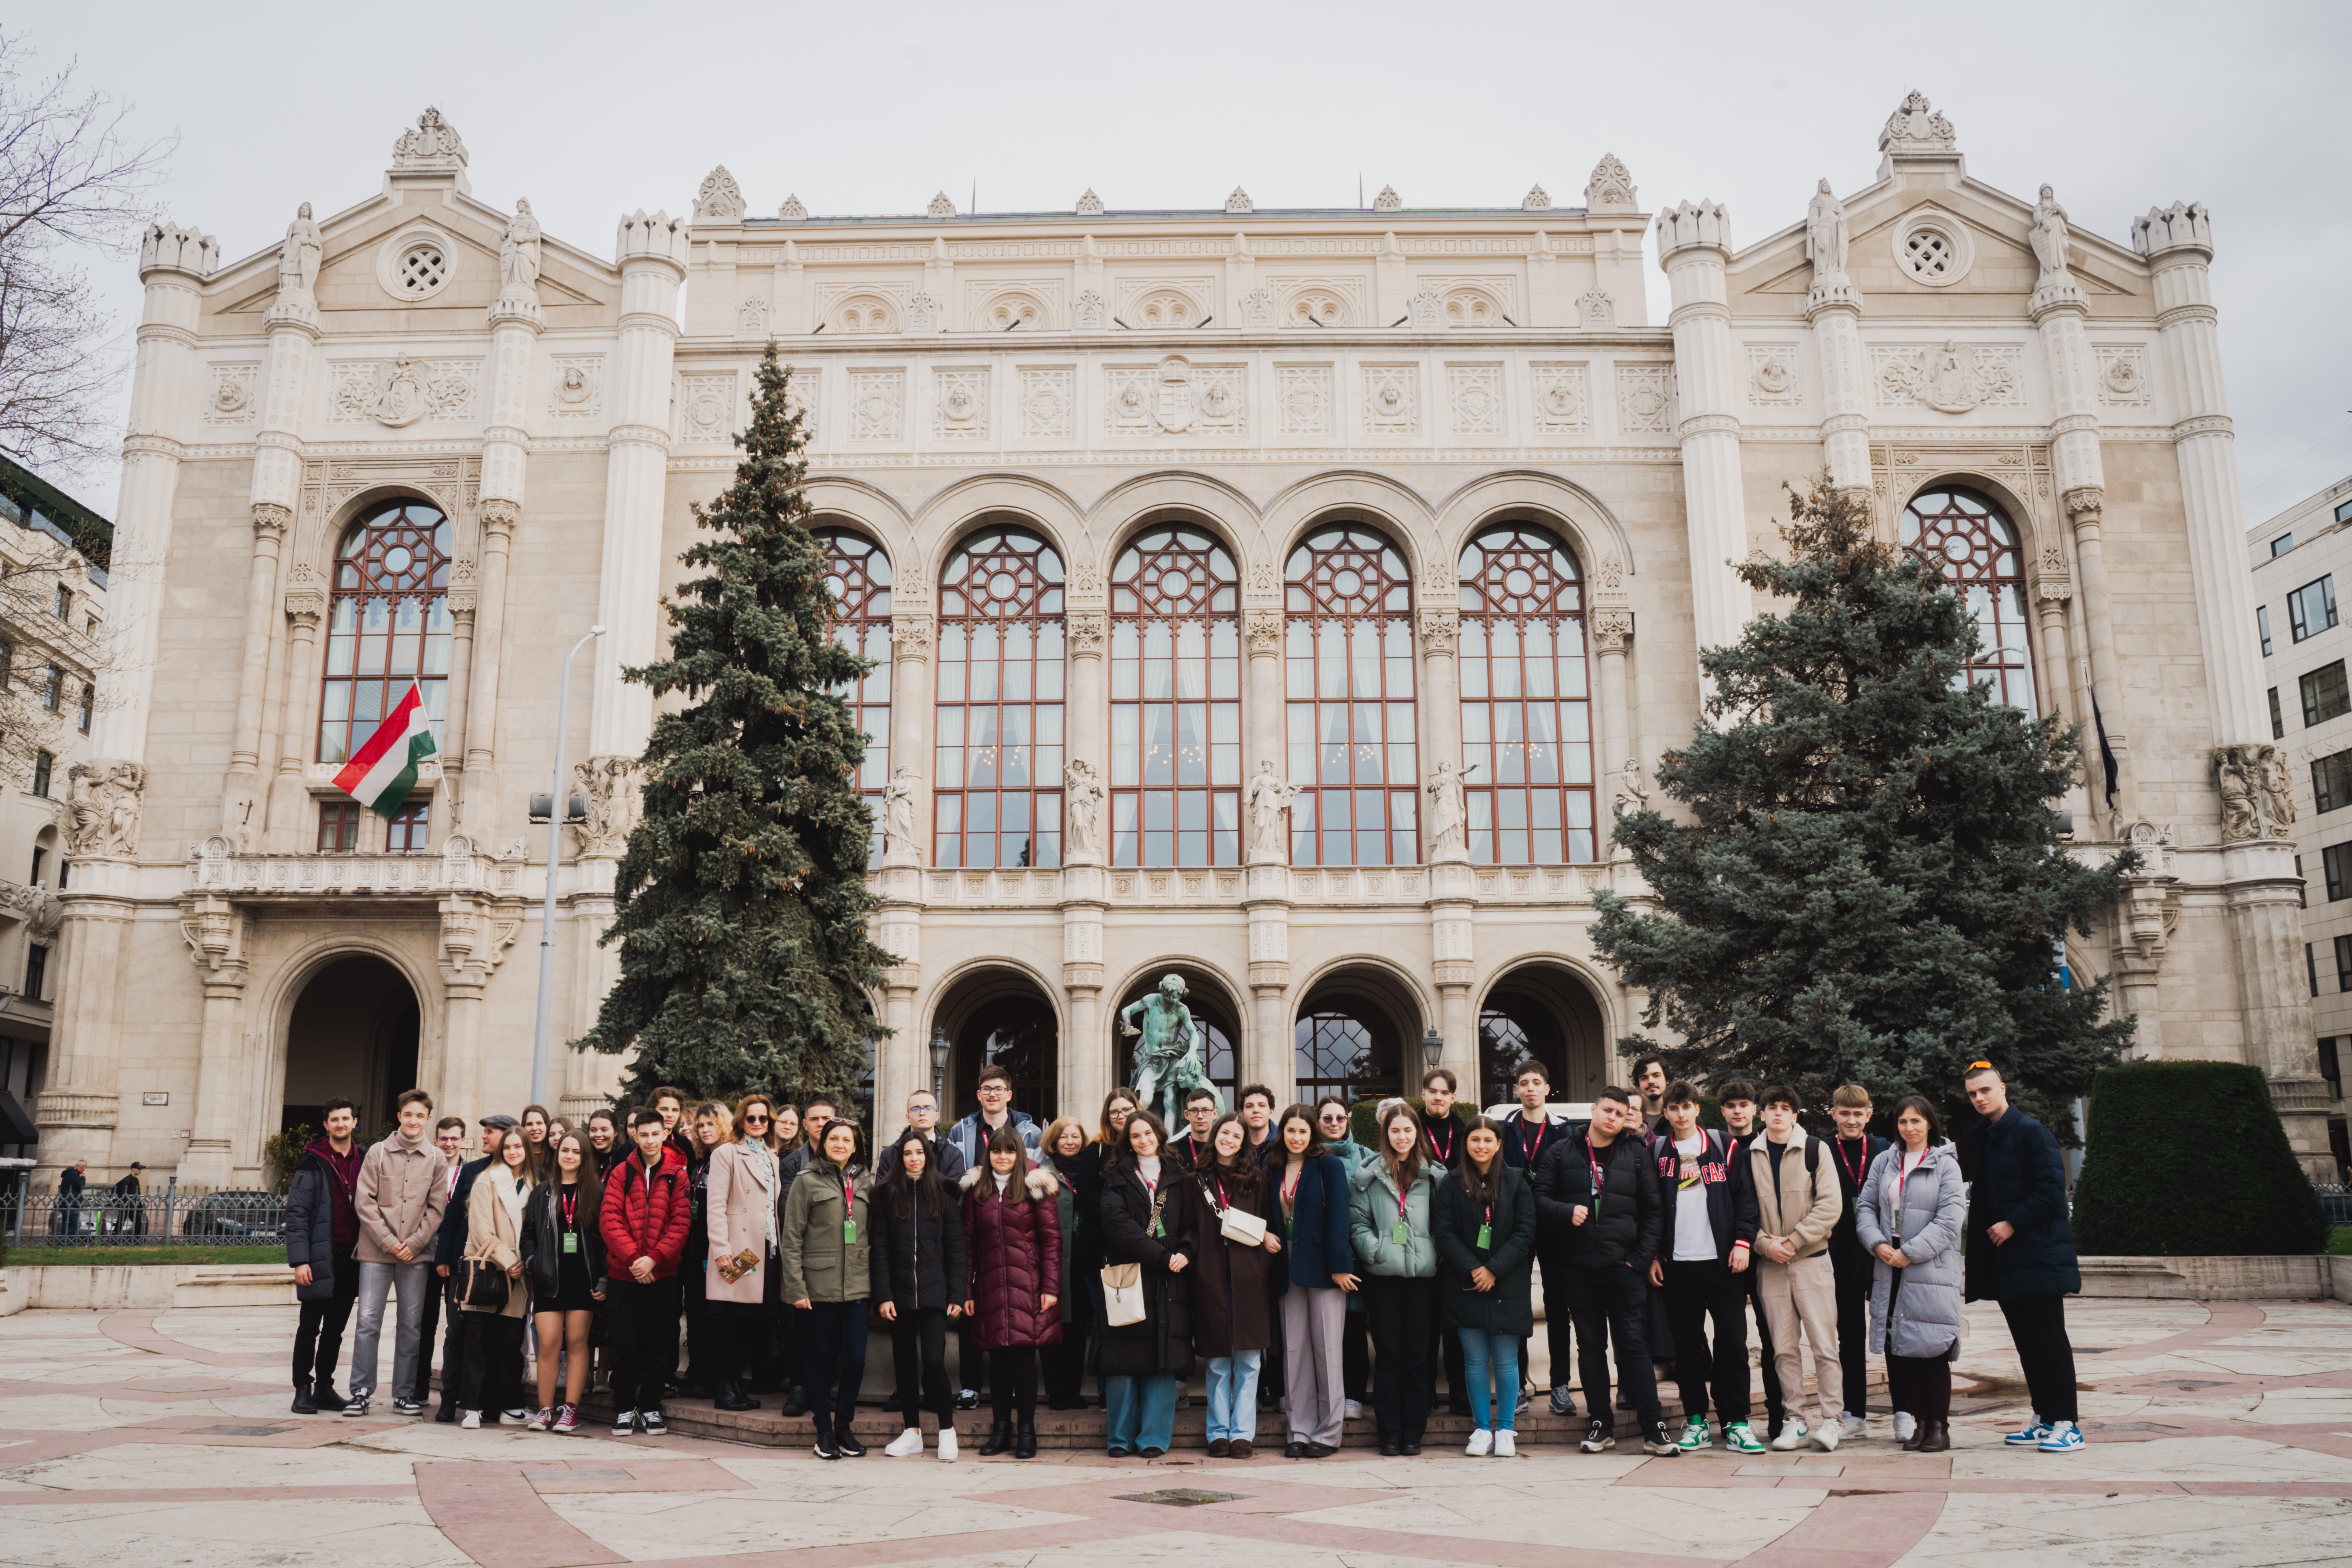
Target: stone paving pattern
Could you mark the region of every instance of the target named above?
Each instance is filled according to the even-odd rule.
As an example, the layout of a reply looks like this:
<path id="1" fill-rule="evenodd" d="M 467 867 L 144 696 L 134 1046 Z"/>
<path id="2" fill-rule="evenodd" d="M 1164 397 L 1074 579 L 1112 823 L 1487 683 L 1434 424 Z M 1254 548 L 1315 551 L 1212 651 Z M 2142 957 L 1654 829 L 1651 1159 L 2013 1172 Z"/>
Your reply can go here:
<path id="1" fill-rule="evenodd" d="M 568 1568 L 643 1562 L 688 1568 L 797 1568 L 812 1563 L 954 1568 L 1140 1568 L 1275 1554 L 1297 1568 L 1671 1568 L 1706 1564 L 1870 1568 L 1899 1563 L 2084 1568 L 2181 1563 L 2209 1567 L 2352 1563 L 2352 1304 L 2098 1300 L 2071 1302 L 2088 1447 L 2069 1457 L 2006 1449 L 1999 1439 L 2024 1417 L 2017 1363 L 1997 1312 L 1972 1307 L 1950 1454 L 1902 1455 L 1884 1415 L 1834 1455 L 1586 1456 L 1541 1441 L 1512 1461 L 1469 1459 L 1449 1447 L 1402 1460 L 1352 1448 L 1322 1462 L 1281 1459 L 1277 1415 L 1261 1418 L 1275 1450 L 1242 1464 L 1182 1450 L 1158 1461 L 1109 1461 L 1095 1450 L 1049 1450 L 1037 1460 L 978 1459 L 970 1426 L 964 1459 L 820 1461 L 809 1453 L 686 1437 L 560 1437 L 508 1427 L 475 1432 L 385 1414 L 362 1420 L 289 1415 L 284 1372 L 295 1313 L 282 1308 L 103 1313 L 29 1311 L 0 1321 L 0 1568 Z M 1230 1501 L 1174 1508 L 1136 1498 L 1179 1486 L 1235 1494 Z"/>

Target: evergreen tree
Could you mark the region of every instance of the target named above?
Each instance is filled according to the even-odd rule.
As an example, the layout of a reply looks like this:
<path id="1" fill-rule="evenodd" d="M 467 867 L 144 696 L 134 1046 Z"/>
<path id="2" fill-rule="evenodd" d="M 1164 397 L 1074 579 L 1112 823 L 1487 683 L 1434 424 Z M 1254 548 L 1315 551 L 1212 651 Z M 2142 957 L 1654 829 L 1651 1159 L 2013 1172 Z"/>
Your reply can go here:
<path id="1" fill-rule="evenodd" d="M 866 873 L 873 818 L 856 784 L 865 741 L 838 689 L 871 664 L 830 638 L 826 556 L 806 527 L 803 418 L 787 404 L 788 377 L 772 342 L 757 371 L 750 428 L 734 438 L 744 453 L 731 487 L 694 518 L 709 532 L 680 557 L 703 572 L 664 604 L 672 631 L 668 658 L 624 674 L 686 704 L 657 716 L 643 756 L 644 814 L 617 871 L 615 921 L 602 941 L 621 942 L 621 977 L 576 1048 L 614 1054 L 635 1047 L 623 1098 L 640 1103 L 656 1084 L 674 1084 L 694 1096 L 766 1092 L 847 1094 L 866 1069 L 866 1043 L 884 1033 L 868 999 L 890 957 L 870 941 Z"/>
<path id="2" fill-rule="evenodd" d="M 1963 676 L 1979 639 L 1971 613 L 1930 566 L 1873 538 L 1868 502 L 1816 487 L 1791 499 L 1788 562 L 1754 561 L 1737 569 L 1750 589 L 1780 600 L 1780 613 L 1751 619 L 1738 645 L 1700 651 L 1714 689 L 1693 742 L 1663 758 L 1657 780 L 1694 821 L 1644 810 L 1619 818 L 1614 834 L 1655 893 L 1658 913 L 1601 892 L 1593 945 L 1627 984 L 1651 993 L 1643 1024 L 1674 1030 L 1678 1043 L 1629 1036 L 1625 1047 L 1657 1049 L 1671 1074 L 1710 1085 L 1733 1077 L 1797 1085 L 1808 1107 L 1823 1108 L 1837 1084 L 1861 1083 L 1882 1107 L 1901 1092 L 1925 1092 L 1950 1115 L 1965 1112 L 1960 1077 L 1977 1058 L 2001 1068 L 2017 1103 L 2071 1141 L 2065 1104 L 2127 1045 L 2132 1020 L 2106 1018 L 2106 980 L 2064 987 L 2057 940 L 2110 908 L 2136 857 L 2084 866 L 2056 843 L 2053 808 L 2078 765 L 2077 728 L 2021 714 Z"/>

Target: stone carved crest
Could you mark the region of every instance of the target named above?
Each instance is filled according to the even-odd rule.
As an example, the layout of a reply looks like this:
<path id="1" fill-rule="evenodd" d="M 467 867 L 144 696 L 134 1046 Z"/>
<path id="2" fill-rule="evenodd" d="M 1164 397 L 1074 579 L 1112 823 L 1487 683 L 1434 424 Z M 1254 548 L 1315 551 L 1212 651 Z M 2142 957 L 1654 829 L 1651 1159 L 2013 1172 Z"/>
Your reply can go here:
<path id="1" fill-rule="evenodd" d="M 603 356 L 559 358 L 553 362 L 554 379 L 550 396 L 550 412 L 559 417 L 585 417 L 598 412 Z"/>
<path id="2" fill-rule="evenodd" d="M 1888 120 L 1878 141 L 1879 151 L 1889 153 L 1948 153 L 1956 151 L 1956 133 L 1950 121 L 1933 110 L 1925 95 L 1913 89 Z"/>
<path id="3" fill-rule="evenodd" d="M 213 365 L 214 385 L 205 405 L 205 422 L 215 425 L 240 425 L 252 423 L 257 414 L 255 388 L 261 367 L 257 363 Z"/>
<path id="4" fill-rule="evenodd" d="M 770 314 L 769 301 L 764 298 L 754 296 L 742 300 L 738 311 L 738 327 L 740 334 L 756 337 L 763 336 L 768 332 Z"/>
<path id="5" fill-rule="evenodd" d="M 1444 300 L 1434 289 L 1425 284 L 1407 300 L 1407 311 L 1411 330 L 1418 331 L 1442 330 L 1445 324 Z"/>
<path id="6" fill-rule="evenodd" d="M 1153 367 L 1112 370 L 1109 427 L 1112 434 L 1183 434 L 1233 432 L 1242 428 L 1242 397 L 1239 369 L 1194 367 L 1183 356 L 1171 355 Z"/>
<path id="7" fill-rule="evenodd" d="M 465 168 L 468 155 L 457 133 L 435 107 L 430 107 L 420 115 L 416 126 L 404 132 L 395 142 L 394 152 L 395 169 Z"/>
<path id="8" fill-rule="evenodd" d="M 1059 367 L 1024 367 L 1020 372 L 1022 434 L 1026 438 L 1067 437 L 1073 433 L 1073 389 L 1074 371 Z"/>
<path id="9" fill-rule="evenodd" d="M 1244 188 L 1237 184 L 1225 201 L 1224 211 L 1230 214 L 1250 213 L 1254 211 L 1254 203 Z"/>
<path id="10" fill-rule="evenodd" d="M 1594 288 L 1580 297 L 1578 302 L 1580 326 L 1585 330 L 1607 330 L 1614 327 L 1614 299 L 1605 290 Z"/>
<path id="11" fill-rule="evenodd" d="M 2281 747 L 2267 742 L 2233 744 L 2216 748 L 2212 754 L 2214 775 L 2221 800 L 2222 841 L 2225 845 L 2243 842 L 2290 839 L 2295 816 L 2291 776 Z"/>
<path id="12" fill-rule="evenodd" d="M 131 858 L 137 852 L 142 800 L 146 776 L 144 766 L 130 762 L 84 762 L 72 765 L 64 826 L 67 851 L 76 858 Z"/>
<path id="13" fill-rule="evenodd" d="M 935 434 L 950 438 L 984 438 L 988 433 L 989 392 L 988 371 L 984 369 L 939 370 L 935 372 Z"/>
<path id="14" fill-rule="evenodd" d="M 1580 431 L 1588 427 L 1590 413 L 1586 367 L 1580 364 L 1538 364 L 1530 367 L 1534 389 L 1535 416 L 1538 428 L 1551 431 Z"/>
<path id="15" fill-rule="evenodd" d="M 1671 369 L 1664 364 L 1618 364 L 1617 369 L 1620 422 L 1624 432 L 1667 432 L 1672 404 Z"/>
<path id="16" fill-rule="evenodd" d="M 1284 436 L 1328 436 L 1331 434 L 1332 372 L 1328 365 L 1277 366 L 1277 405 Z"/>
<path id="17" fill-rule="evenodd" d="M 1368 435 L 1412 435 L 1418 431 L 1417 365 L 1363 365 L 1364 418 Z"/>
<path id="18" fill-rule="evenodd" d="M 1964 414 L 1982 405 L 2014 405 L 2021 393 L 2018 351 L 2009 347 L 1946 343 L 1915 350 L 1873 349 L 1881 406 L 1916 403 L 1946 414 Z"/>
<path id="19" fill-rule="evenodd" d="M 729 170 L 722 164 L 713 168 L 701 184 L 694 205 L 693 215 L 697 219 L 709 218 L 725 221 L 738 221 L 744 216 L 746 204 L 739 184 Z"/>
<path id="20" fill-rule="evenodd" d="M 1276 318 L 1276 304 L 1272 295 L 1262 287 L 1242 296 L 1237 304 L 1243 327 L 1250 329 L 1273 328 Z"/>
<path id="21" fill-rule="evenodd" d="M 906 310 L 907 330 L 910 332 L 931 332 L 939 331 L 941 307 L 938 301 L 927 293 L 919 291 L 908 299 Z"/>
<path id="22" fill-rule="evenodd" d="M 585 821 L 573 825 L 577 852 L 583 858 L 617 858 L 625 851 L 628 837 L 642 816 L 642 804 L 637 779 L 639 765 L 634 758 L 616 755 L 591 759 L 574 765 L 574 772 L 586 795 Z"/>
<path id="23" fill-rule="evenodd" d="M 1381 192 L 1376 195 L 1372 204 L 1372 210 L 1379 212 L 1391 212 L 1402 210 L 1403 204 L 1391 184 L 1384 184 Z"/>
<path id="24" fill-rule="evenodd" d="M 951 218 L 958 215 L 951 200 L 942 191 L 935 194 L 927 206 L 927 216 L 932 219 Z"/>
<path id="25" fill-rule="evenodd" d="M 1621 160 L 1613 153 L 1605 153 L 1591 172 L 1585 192 L 1585 205 L 1589 211 L 1635 211 L 1638 205 L 1630 173 Z"/>
<path id="26" fill-rule="evenodd" d="M 391 361 L 350 363 L 334 365 L 334 388 L 331 417 L 339 423 L 372 419 L 388 427 L 402 428 L 429 417 L 457 419 L 471 416 L 479 361 L 420 362 L 403 356 Z"/>
<path id="27" fill-rule="evenodd" d="M 1801 400 L 1795 363 L 1796 353 L 1794 347 L 1777 345 L 1748 347 L 1750 369 L 1749 384 L 1750 402 L 1759 405 L 1793 404 Z"/>
<path id="28" fill-rule="evenodd" d="M 2096 360 L 2099 400 L 2108 405 L 2146 405 L 2152 399 L 2142 351 L 2135 346 L 2101 346 L 2093 350 Z"/>
<path id="29" fill-rule="evenodd" d="M 1108 321 L 1108 303 L 1097 291 L 1090 289 L 1080 292 L 1072 307 L 1073 328 L 1081 331 L 1102 331 Z"/>

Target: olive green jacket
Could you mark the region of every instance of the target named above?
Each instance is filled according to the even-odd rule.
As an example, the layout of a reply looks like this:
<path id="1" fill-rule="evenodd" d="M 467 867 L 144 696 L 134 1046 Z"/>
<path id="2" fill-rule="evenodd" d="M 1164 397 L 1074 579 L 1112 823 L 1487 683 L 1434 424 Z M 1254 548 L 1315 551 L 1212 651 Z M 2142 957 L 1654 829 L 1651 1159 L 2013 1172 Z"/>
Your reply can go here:
<path id="1" fill-rule="evenodd" d="M 845 1215 L 842 1173 L 831 1164 L 816 1162 L 795 1177 L 786 1195 L 779 1239 L 782 1300 L 788 1306 L 802 1300 L 837 1302 L 866 1300 L 870 1294 L 870 1173 L 855 1164 L 847 1172 L 855 1194 L 855 1210 Z M 845 1238 L 845 1219 L 855 1219 L 857 1240 L 852 1245 Z"/>

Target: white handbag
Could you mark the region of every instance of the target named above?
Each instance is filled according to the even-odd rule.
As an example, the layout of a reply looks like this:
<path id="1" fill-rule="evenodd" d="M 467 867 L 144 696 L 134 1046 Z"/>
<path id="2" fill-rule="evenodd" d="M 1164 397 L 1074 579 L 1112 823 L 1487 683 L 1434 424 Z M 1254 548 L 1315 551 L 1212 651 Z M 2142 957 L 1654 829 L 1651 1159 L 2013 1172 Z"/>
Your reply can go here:
<path id="1" fill-rule="evenodd" d="M 1262 1247 L 1266 1237 L 1268 1226 L 1264 1219 L 1229 1205 L 1221 1212 L 1220 1235 L 1225 1240 L 1254 1247 Z"/>
<path id="2" fill-rule="evenodd" d="M 1144 1321 L 1147 1316 L 1140 1264 L 1129 1262 L 1105 1266 L 1100 1272 L 1105 1301 L 1105 1323 L 1112 1328 L 1129 1326 Z"/>

